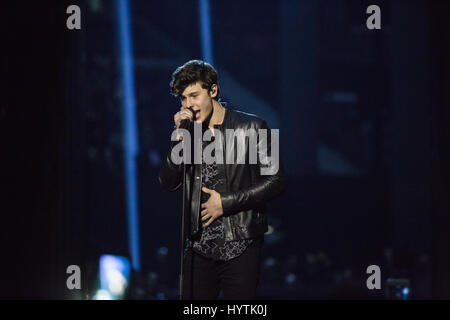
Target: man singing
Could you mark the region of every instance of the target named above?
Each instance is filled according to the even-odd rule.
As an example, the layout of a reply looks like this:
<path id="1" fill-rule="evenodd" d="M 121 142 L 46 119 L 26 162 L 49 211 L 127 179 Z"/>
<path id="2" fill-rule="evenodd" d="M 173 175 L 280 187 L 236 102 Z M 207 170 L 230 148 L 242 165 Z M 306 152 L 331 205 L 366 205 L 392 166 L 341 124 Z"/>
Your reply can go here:
<path id="1" fill-rule="evenodd" d="M 166 159 L 160 169 L 159 180 L 163 190 L 176 191 L 184 183 L 184 207 L 187 232 L 184 251 L 182 299 L 195 299 L 208 300 L 217 299 L 221 289 L 224 299 L 255 299 L 259 279 L 263 238 L 268 227 L 265 206 L 266 202 L 282 193 L 286 185 L 279 159 L 269 162 L 271 151 L 271 134 L 265 121 L 256 116 L 235 110 L 219 100 L 218 76 L 216 70 L 208 63 L 197 60 L 191 60 L 175 70 L 170 83 L 171 93 L 181 99 L 181 109 L 174 116 L 174 122 L 178 133 L 181 124 L 191 123 L 201 127 L 202 133 L 211 130 L 211 141 L 200 141 L 202 152 L 209 143 L 220 142 L 221 148 L 217 148 L 212 152 L 220 152 L 224 161 L 205 161 L 205 156 L 198 164 L 193 161 L 179 164 L 174 159 L 172 150 L 180 143 L 191 141 L 195 144 L 197 140 L 184 138 L 180 133 L 176 138 L 185 142 L 173 141 Z M 226 134 L 229 129 L 258 132 L 257 143 L 252 143 L 247 136 L 242 149 L 245 161 L 239 161 L 225 153 L 239 148 L 229 148 L 230 144 Z M 251 160 L 251 147 L 257 147 L 257 162 Z M 275 170 L 264 173 L 268 166 L 273 166 L 276 161 Z M 264 129 L 267 134 L 263 140 L 260 134 Z M 263 148 L 261 141 L 267 142 Z"/>

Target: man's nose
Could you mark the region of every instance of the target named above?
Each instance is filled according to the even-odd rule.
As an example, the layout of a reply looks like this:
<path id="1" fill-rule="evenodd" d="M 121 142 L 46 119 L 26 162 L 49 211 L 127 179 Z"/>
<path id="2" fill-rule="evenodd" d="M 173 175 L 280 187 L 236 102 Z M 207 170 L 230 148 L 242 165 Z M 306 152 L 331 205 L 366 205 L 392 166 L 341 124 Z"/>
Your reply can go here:
<path id="1" fill-rule="evenodd" d="M 192 98 L 191 97 L 187 97 L 187 103 L 186 107 L 188 107 L 188 108 L 192 106 Z"/>

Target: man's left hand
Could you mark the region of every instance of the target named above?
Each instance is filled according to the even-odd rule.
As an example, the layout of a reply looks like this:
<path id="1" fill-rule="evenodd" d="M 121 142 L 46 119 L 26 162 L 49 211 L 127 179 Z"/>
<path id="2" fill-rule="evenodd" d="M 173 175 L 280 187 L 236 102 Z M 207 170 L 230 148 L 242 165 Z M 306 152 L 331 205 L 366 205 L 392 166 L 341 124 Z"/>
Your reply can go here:
<path id="1" fill-rule="evenodd" d="M 220 194 L 214 190 L 209 189 L 203 186 L 202 191 L 211 195 L 207 202 L 201 204 L 202 211 L 201 212 L 201 219 L 205 228 L 208 226 L 215 220 L 220 217 L 223 213 L 221 198 Z M 204 223 L 207 219 L 209 222 Z"/>

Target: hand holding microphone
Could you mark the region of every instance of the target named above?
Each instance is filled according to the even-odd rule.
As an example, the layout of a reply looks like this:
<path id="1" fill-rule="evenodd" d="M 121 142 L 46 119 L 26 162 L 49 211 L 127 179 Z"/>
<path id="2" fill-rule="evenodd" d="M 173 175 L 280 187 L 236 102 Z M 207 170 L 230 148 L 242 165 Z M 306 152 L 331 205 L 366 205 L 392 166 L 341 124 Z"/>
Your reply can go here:
<path id="1" fill-rule="evenodd" d="M 192 123 L 194 116 L 194 111 L 192 107 L 184 108 L 182 106 L 182 110 L 178 112 L 174 115 L 174 122 L 177 129 L 180 128 L 188 129 L 191 121 Z"/>
<path id="2" fill-rule="evenodd" d="M 191 125 L 194 119 L 195 113 L 195 112 L 192 107 L 182 107 L 181 110 L 174 115 L 174 119 L 175 125 L 177 129 L 184 129 L 189 130 L 191 129 Z M 183 136 L 179 134 L 177 136 L 177 140 L 182 140 Z"/>

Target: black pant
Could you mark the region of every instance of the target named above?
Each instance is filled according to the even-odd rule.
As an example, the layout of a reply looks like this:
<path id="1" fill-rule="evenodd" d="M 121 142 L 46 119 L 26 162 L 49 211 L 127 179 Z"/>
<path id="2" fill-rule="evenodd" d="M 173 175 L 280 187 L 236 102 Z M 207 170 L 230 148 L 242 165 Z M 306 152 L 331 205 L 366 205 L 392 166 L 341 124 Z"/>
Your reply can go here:
<path id="1" fill-rule="evenodd" d="M 261 248 L 263 243 L 263 239 L 256 239 L 241 255 L 233 259 L 226 261 L 215 261 L 190 250 L 186 255 L 184 264 L 183 295 L 183 299 L 194 300 L 213 300 L 218 298 L 220 290 L 222 289 L 223 298 L 227 300 L 250 300 L 255 299 L 256 294 L 256 290 L 259 280 L 261 260 Z"/>

